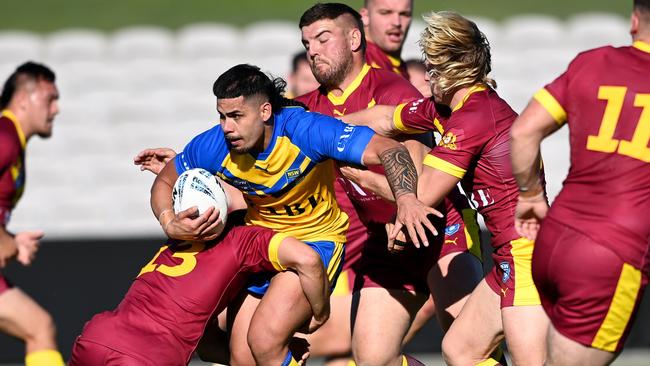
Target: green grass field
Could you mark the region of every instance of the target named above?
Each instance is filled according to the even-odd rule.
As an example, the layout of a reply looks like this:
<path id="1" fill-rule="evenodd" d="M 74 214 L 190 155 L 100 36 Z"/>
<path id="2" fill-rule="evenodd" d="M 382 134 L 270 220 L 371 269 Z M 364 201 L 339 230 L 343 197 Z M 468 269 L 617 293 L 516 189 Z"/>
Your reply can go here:
<path id="1" fill-rule="evenodd" d="M 174 29 L 196 22 L 224 22 L 240 26 L 251 22 L 270 19 L 278 19 L 297 20 L 304 10 L 316 1 L 294 0 L 133 0 L 59 0 L 5 0 L 3 6 L 3 17 L 0 28 L 4 30 L 12 29 L 48 32 L 71 27 L 93 28 L 110 31 L 126 26 L 147 24 L 164 26 Z M 548 14 L 564 18 L 580 12 L 611 12 L 623 15 L 629 14 L 632 0 L 549 0 L 545 1 L 525 0 L 415 0 L 415 16 L 430 10 L 455 10 L 468 15 L 481 15 L 499 20 L 515 14 L 528 13 L 539 13 Z M 363 0 L 342 1 L 358 9 L 363 4 Z"/>

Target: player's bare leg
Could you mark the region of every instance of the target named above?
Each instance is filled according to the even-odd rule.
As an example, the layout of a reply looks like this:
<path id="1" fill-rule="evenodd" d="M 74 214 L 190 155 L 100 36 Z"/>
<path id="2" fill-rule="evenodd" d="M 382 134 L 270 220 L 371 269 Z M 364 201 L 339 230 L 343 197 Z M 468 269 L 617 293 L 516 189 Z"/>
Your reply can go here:
<path id="1" fill-rule="evenodd" d="M 304 294 L 297 274 L 287 271 L 276 274 L 271 281 L 268 289 L 257 308 L 251 320 L 247 340 L 257 365 L 281 365 L 287 356 L 289 349 L 288 345 L 296 331 L 308 322 L 312 314 L 311 307 Z M 298 360 L 300 355 L 295 355 Z"/>
<path id="2" fill-rule="evenodd" d="M 585 346 L 566 337 L 560 333 L 550 324 L 547 339 L 547 343 L 548 351 L 545 365 L 552 366 L 591 366 L 608 365 L 614 361 L 617 356 L 617 354 Z"/>
<path id="3" fill-rule="evenodd" d="M 255 360 L 248 344 L 247 337 L 249 326 L 254 313 L 261 300 L 249 294 L 244 290 L 240 296 L 234 301 L 229 304 L 228 311 L 228 320 L 230 335 L 230 365 L 235 366 L 242 366 L 255 365 Z"/>
<path id="4" fill-rule="evenodd" d="M 353 296 L 360 296 L 353 324 L 352 348 L 355 361 L 358 365 L 402 365 L 402 342 L 417 312 L 427 300 L 429 294 L 417 294 L 401 290 L 392 290 L 381 288 L 364 288 Z"/>
<path id="5" fill-rule="evenodd" d="M 348 294 L 339 296 L 333 295 L 330 298 L 331 314 L 329 320 L 320 328 L 315 332 L 305 337 L 310 345 L 310 357 L 330 357 L 326 363 L 327 366 L 346 366 L 349 361 L 351 353 L 350 311 L 352 300 L 352 295 Z"/>
<path id="6" fill-rule="evenodd" d="M 59 361 L 53 365 L 63 365 L 63 360 L 58 352 L 55 337 L 56 331 L 54 323 L 49 313 L 45 310 L 30 297 L 18 288 L 12 288 L 3 292 L 0 296 L 0 330 L 12 336 L 22 339 L 25 343 L 27 356 L 29 360 L 30 355 L 36 356 L 39 352 L 51 362 Z"/>
<path id="7" fill-rule="evenodd" d="M 436 266 L 431 269 L 428 276 L 428 283 L 435 303 L 437 308 L 436 316 L 441 327 L 444 331 L 448 330 L 454 320 L 460 313 L 469 296 L 481 280 L 482 274 L 481 262 L 473 254 L 465 252 L 455 252 L 447 255 L 439 259 Z"/>
<path id="8" fill-rule="evenodd" d="M 534 305 L 530 306 L 519 306 L 507 307 L 502 309 L 502 315 L 504 330 L 506 341 L 512 360 L 515 365 L 543 365 L 546 357 L 546 340 L 549 321 L 541 305 Z"/>
<path id="9" fill-rule="evenodd" d="M 482 280 L 469 297 L 459 315 L 454 321 L 444 337 L 442 345 L 443 356 L 447 364 L 454 366 L 476 365 L 489 359 L 492 352 L 504 338 L 500 307 L 500 298 L 488 285 L 486 281 Z"/>
<path id="10" fill-rule="evenodd" d="M 402 346 L 404 346 L 413 339 L 416 335 L 428 321 L 436 315 L 436 307 L 434 303 L 433 299 L 430 294 L 428 298 L 422 306 L 417 312 L 415 317 L 412 322 L 402 342 Z"/>

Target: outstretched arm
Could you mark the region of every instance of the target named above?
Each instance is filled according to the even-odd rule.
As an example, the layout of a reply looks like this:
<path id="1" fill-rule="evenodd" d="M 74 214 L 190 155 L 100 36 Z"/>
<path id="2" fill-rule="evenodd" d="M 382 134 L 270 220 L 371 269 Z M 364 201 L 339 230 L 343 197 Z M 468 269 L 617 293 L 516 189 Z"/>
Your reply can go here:
<path id="1" fill-rule="evenodd" d="M 31 264 L 40 246 L 40 240 L 44 235 L 42 231 L 38 231 L 20 232 L 16 234 L 13 234 L 6 230 L 5 225 L 0 225 L 0 268 L 4 268 L 10 260 L 16 258 L 20 264 L 27 266 Z"/>
<path id="2" fill-rule="evenodd" d="M 393 115 L 396 109 L 396 106 L 380 105 L 376 106 L 340 117 L 344 122 L 356 125 L 361 125 L 368 126 L 381 136 L 393 136 L 401 132 L 395 127 L 393 120 Z"/>
<path id="3" fill-rule="evenodd" d="M 176 152 L 170 148 L 154 148 L 142 150 L 134 158 L 134 164 L 139 165 L 141 171 L 147 170 L 156 175 L 164 168 L 165 164 L 176 156 Z"/>
<path id="4" fill-rule="evenodd" d="M 519 187 L 519 198 L 515 213 L 515 228 L 519 234 L 531 240 L 535 239 L 542 219 L 546 216 L 548 208 L 540 176 L 540 167 L 541 163 L 540 150 L 541 141 L 547 136 L 557 130 L 559 126 L 549 112 L 536 100 L 532 100 L 526 108 L 514 123 L 511 129 L 511 158 L 513 174 Z"/>

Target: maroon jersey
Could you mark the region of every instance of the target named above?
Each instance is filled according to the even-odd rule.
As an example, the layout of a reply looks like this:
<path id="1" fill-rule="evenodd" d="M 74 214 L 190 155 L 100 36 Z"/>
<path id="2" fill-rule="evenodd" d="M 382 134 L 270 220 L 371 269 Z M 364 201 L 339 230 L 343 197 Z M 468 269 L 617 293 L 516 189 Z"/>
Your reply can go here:
<path id="1" fill-rule="evenodd" d="M 615 252 L 626 262 L 646 271 L 650 271 L 650 221 L 647 216 L 650 209 L 650 155 L 648 126 L 650 122 L 650 43 L 636 42 L 632 47 L 604 47 L 581 53 L 571 63 L 567 71 L 535 95 L 535 99 L 546 108 L 560 125 L 568 121 L 570 133 L 571 155 L 571 166 L 562 190 L 554 202 L 549 212 L 550 216 Z"/>
<path id="2" fill-rule="evenodd" d="M 320 88 L 297 98 L 297 100 L 305 104 L 312 111 L 336 117 L 366 109 L 377 104 L 394 105 L 422 96 L 408 81 L 393 73 L 383 70 L 373 68 L 366 64 L 359 74 L 341 96 L 336 96 Z M 385 223 L 392 220 L 396 212 L 394 205 L 384 200 L 370 191 L 364 189 L 352 182 L 344 178 L 341 174 L 337 174 L 337 179 L 335 184 L 336 198 L 339 205 L 350 217 L 350 226 L 347 237 L 345 268 L 349 268 L 355 264 L 360 256 L 364 244 L 367 238 L 367 230 L 359 221 L 367 225 L 373 223 Z M 383 169 L 377 166 L 370 169 L 383 174 Z"/>
<path id="3" fill-rule="evenodd" d="M 25 181 L 25 171 L 24 164 L 26 139 L 13 113 L 5 109 L 0 117 L 0 225 L 7 225 L 11 212 L 23 192 Z"/>
<path id="4" fill-rule="evenodd" d="M 425 130 L 442 130 L 442 137 L 439 143 L 425 159 L 424 164 L 443 171 L 461 179 L 461 184 L 473 207 L 482 214 L 491 233 L 493 246 L 498 247 L 519 237 L 514 228 L 514 213 L 518 195 L 518 188 L 512 175 L 509 151 L 509 130 L 517 115 L 505 101 L 501 99 L 493 89 L 483 86 L 472 87 L 462 102 L 452 110 L 436 104 L 432 99 L 420 99 L 398 106 L 394 116 L 394 122 L 397 128 L 406 133 L 419 133 Z"/>
<path id="5" fill-rule="evenodd" d="M 278 243 L 285 237 L 268 229 L 254 226 L 234 226 L 216 243 L 211 244 L 171 241 L 163 247 L 142 270 L 117 308 L 97 315 L 86 324 L 79 340 L 97 343 L 132 357 L 149 361 L 156 365 L 187 365 L 211 315 L 220 312 L 245 284 L 249 273 L 264 271 L 275 271 L 269 260 L 269 246 Z M 76 360 L 82 365 L 84 360 Z"/>
<path id="6" fill-rule="evenodd" d="M 393 57 L 387 54 L 378 46 L 374 43 L 368 41 L 365 56 L 367 63 L 373 67 L 388 70 L 402 76 L 404 79 L 409 80 L 409 75 L 405 63 L 401 59 Z"/>

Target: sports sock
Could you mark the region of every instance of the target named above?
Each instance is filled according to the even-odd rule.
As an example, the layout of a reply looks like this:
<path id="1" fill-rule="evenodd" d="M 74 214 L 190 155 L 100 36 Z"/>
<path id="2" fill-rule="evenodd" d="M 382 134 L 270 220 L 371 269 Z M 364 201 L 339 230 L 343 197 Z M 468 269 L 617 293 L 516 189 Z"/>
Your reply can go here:
<path id="1" fill-rule="evenodd" d="M 418 360 L 411 356 L 406 354 L 403 354 L 402 357 L 402 366 L 424 366 L 424 364 Z"/>
<path id="2" fill-rule="evenodd" d="M 38 351 L 31 352 L 25 356 L 25 366 L 65 366 L 62 356 L 57 350 L 40 350 Z"/>

